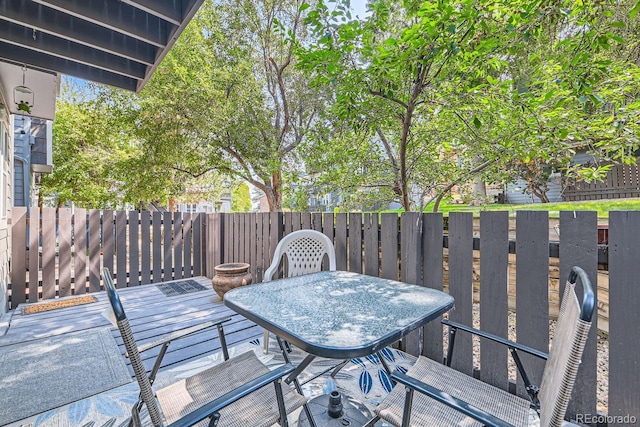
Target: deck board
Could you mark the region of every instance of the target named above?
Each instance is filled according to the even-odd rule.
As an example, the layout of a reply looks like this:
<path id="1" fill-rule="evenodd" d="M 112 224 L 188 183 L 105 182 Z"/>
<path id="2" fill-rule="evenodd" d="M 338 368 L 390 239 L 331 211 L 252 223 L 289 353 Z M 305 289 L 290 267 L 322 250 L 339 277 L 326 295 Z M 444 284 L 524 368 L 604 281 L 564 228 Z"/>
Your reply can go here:
<path id="1" fill-rule="evenodd" d="M 197 276 L 194 280 L 205 286 L 206 290 L 170 297 L 166 296 L 153 284 L 118 289 L 124 308 L 137 341 L 139 345 L 155 340 L 171 332 L 206 321 L 223 317 L 231 317 L 230 321 L 223 324 L 228 347 L 262 337 L 262 329 L 250 321 L 227 308 L 211 288 L 209 279 Z M 19 305 L 12 314 L 8 330 L 4 336 L 0 336 L 0 346 L 101 327 L 109 327 L 124 356 L 125 350 L 119 331 L 101 313 L 111 310 L 105 292 L 93 293 L 98 302 L 38 313 L 23 315 L 23 305 Z M 220 351 L 220 343 L 216 328 L 173 342 L 170 346 L 163 360 L 161 370 L 177 366 Z M 160 348 L 154 348 L 142 354 L 143 360 L 147 369 L 151 369 Z"/>

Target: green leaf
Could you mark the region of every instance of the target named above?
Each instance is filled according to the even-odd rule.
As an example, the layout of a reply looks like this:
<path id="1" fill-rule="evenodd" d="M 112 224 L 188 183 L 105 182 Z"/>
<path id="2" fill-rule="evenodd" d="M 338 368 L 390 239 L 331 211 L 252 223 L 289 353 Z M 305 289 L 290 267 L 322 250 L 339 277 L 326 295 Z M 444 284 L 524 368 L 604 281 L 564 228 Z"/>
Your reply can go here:
<path id="1" fill-rule="evenodd" d="M 476 117 L 474 116 L 473 122 L 475 127 L 478 129 L 482 126 L 482 122 Z"/>
<path id="2" fill-rule="evenodd" d="M 490 84 L 495 85 L 499 83 L 499 80 L 494 78 L 490 75 L 487 75 L 487 80 Z"/>
<path id="3" fill-rule="evenodd" d="M 640 1 L 638 1 L 629 14 L 630 19 L 634 19 L 640 10 Z"/>

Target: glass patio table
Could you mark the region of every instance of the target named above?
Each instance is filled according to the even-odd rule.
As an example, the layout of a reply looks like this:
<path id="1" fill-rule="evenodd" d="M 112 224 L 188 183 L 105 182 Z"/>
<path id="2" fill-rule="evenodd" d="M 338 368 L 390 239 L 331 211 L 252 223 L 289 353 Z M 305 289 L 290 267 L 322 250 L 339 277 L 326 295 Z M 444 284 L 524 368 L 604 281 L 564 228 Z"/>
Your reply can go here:
<path id="1" fill-rule="evenodd" d="M 317 356 L 344 360 L 333 368 L 332 377 L 351 359 L 376 354 L 387 373 L 391 372 L 380 351 L 453 307 L 454 299 L 444 292 L 415 285 L 350 272 L 336 271 L 326 271 L 235 288 L 224 295 L 224 304 L 230 308 L 276 335 L 286 363 L 290 362 L 283 340 L 296 346 L 308 354 L 284 382 L 294 384 L 299 393 L 303 394 L 298 377 Z M 317 425 L 309 405 L 304 404 L 305 420 L 312 427 Z"/>
<path id="2" fill-rule="evenodd" d="M 374 354 L 449 310 L 454 304 L 454 298 L 444 292 L 419 286 L 356 273 L 339 271 L 326 271 L 236 288 L 226 293 L 223 304 L 311 355 L 339 359 L 349 359 Z"/>

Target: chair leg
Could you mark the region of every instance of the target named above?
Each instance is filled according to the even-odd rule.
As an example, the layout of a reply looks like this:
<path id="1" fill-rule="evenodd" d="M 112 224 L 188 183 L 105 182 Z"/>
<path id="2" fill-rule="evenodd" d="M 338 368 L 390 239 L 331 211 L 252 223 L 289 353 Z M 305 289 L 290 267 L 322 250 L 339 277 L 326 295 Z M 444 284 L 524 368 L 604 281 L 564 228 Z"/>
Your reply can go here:
<path id="1" fill-rule="evenodd" d="M 277 402 L 280 416 L 278 423 L 283 427 L 289 427 L 288 420 L 284 400 L 282 388 L 282 384 L 281 379 L 274 382 L 275 389 Z"/>
<path id="2" fill-rule="evenodd" d="M 208 427 L 216 427 L 218 424 L 221 417 L 220 413 L 219 412 L 215 412 L 212 416 L 208 417 L 210 418 L 210 423 L 209 421 Z"/>
<path id="3" fill-rule="evenodd" d="M 269 331 L 267 330 L 264 331 L 263 342 L 263 352 L 265 355 L 268 354 L 269 340 Z"/>
<path id="4" fill-rule="evenodd" d="M 367 422 L 363 427 L 374 427 L 376 423 L 380 420 L 380 418 L 379 416 L 375 416 L 375 417 Z"/>
<path id="5" fill-rule="evenodd" d="M 409 427 L 411 413 L 413 401 L 413 395 L 414 391 L 411 387 L 406 387 L 405 405 L 404 406 L 402 423 L 402 427 Z"/>

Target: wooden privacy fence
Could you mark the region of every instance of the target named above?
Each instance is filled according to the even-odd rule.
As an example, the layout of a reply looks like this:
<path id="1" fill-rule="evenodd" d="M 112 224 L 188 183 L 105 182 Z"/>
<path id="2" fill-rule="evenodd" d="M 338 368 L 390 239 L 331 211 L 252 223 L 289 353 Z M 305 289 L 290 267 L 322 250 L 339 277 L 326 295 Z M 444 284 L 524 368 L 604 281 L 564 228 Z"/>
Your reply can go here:
<path id="1" fill-rule="evenodd" d="M 479 238 L 474 269 L 474 232 L 472 215 L 468 213 L 450 213 L 446 231 L 441 214 L 320 214 L 303 213 L 199 214 L 132 212 L 65 210 L 44 209 L 36 221 L 28 217 L 24 208 L 13 208 L 11 307 L 23 302 L 100 290 L 99 269 L 103 265 L 113 269 L 119 287 L 176 279 L 204 274 L 212 278 L 214 266 L 224 262 L 249 262 L 255 282 L 259 282 L 270 263 L 277 243 L 284 235 L 298 229 L 315 229 L 329 236 L 334 243 L 338 269 L 405 281 L 437 289 L 445 288 L 456 300 L 455 307 L 449 314 L 451 320 L 472 325 L 475 280 L 481 328 L 499 335 L 508 336 L 509 291 L 514 292 L 516 313 L 515 328 L 519 342 L 546 351 L 549 344 L 549 313 L 554 304 L 549 267 L 549 253 L 557 251 L 560 293 L 572 265 L 582 266 L 596 286 L 599 255 L 597 240 L 597 218 L 595 212 L 560 212 L 560 246 L 549 244 L 549 213 L 541 211 L 521 211 L 517 213 L 515 242 L 509 240 L 509 218 L 507 212 L 483 212 L 480 217 Z M 637 397 L 637 386 L 640 382 L 640 329 L 637 325 L 637 307 L 640 300 L 640 244 L 640 212 L 610 212 L 608 237 L 609 299 L 608 415 L 621 417 L 640 415 L 640 401 Z M 596 414 L 597 347 L 595 323 L 583 357 L 569 414 Z M 506 351 L 487 342 L 480 341 L 480 379 L 506 389 L 510 386 Z M 413 354 L 423 354 L 440 361 L 443 353 L 442 327 L 433 322 L 404 340 L 404 349 Z M 470 374 L 474 372 L 472 339 L 461 334 L 456 340 L 455 368 Z M 526 363 L 534 366 L 531 376 L 539 383 L 543 364 L 522 356 Z M 515 254 L 515 284 L 509 270 L 510 246 Z"/>
<path id="2" fill-rule="evenodd" d="M 10 303 L 12 308 L 23 302 L 34 302 L 38 300 L 101 291 L 100 267 L 109 267 L 113 273 L 118 287 L 132 286 L 202 275 L 205 266 L 203 229 L 205 214 L 190 214 L 163 212 L 94 210 L 74 209 L 62 209 L 44 208 L 39 216 L 28 215 L 25 207 L 14 207 L 12 218 L 12 273 Z"/>
<path id="3" fill-rule="evenodd" d="M 601 182 L 600 181 L 588 182 L 583 181 L 568 185 L 563 191 L 562 196 L 565 201 L 595 200 L 640 197 L 640 170 L 638 165 L 613 165 L 609 171 L 605 180 Z"/>
<path id="4" fill-rule="evenodd" d="M 550 340 L 549 332 L 550 296 L 549 256 L 551 246 L 558 252 L 559 292 L 563 292 L 564 283 L 573 265 L 583 267 L 596 286 L 598 266 L 597 212 L 560 212 L 560 246 L 550 245 L 548 212 L 539 211 L 519 211 L 516 218 L 515 259 L 515 283 L 509 283 L 509 245 L 509 218 L 507 212 L 483 212 L 480 217 L 479 264 L 474 271 L 474 244 L 473 219 L 471 213 L 450 213 L 446 232 L 442 214 L 403 213 L 399 218 L 396 214 L 312 214 L 308 213 L 216 214 L 208 216 L 208 250 L 211 267 L 222 262 L 249 262 L 254 279 L 259 282 L 270 263 L 277 243 L 284 235 L 299 229 L 314 229 L 328 235 L 335 244 L 337 269 L 401 280 L 437 289 L 446 288 L 455 299 L 455 308 L 448 314 L 452 320 L 469 325 L 473 323 L 474 278 L 479 282 L 478 292 L 481 329 L 506 337 L 508 332 L 509 288 L 515 293 L 516 319 L 515 328 L 519 342 L 547 352 Z M 637 397 L 637 386 L 640 382 L 640 329 L 637 325 L 637 306 L 640 301 L 640 287 L 637 283 L 640 270 L 640 212 L 611 212 L 609 222 L 609 366 L 608 415 L 613 416 L 640 416 L 640 401 Z M 596 414 L 597 378 L 597 319 L 590 332 L 568 414 Z M 504 389 L 509 389 L 507 351 L 483 340 L 480 344 L 480 379 Z M 437 322 L 433 322 L 406 339 L 404 345 L 407 351 L 441 360 L 443 353 L 442 327 Z M 458 334 L 453 364 L 456 369 L 470 374 L 474 372 L 472 338 Z M 544 364 L 523 354 L 524 363 L 535 368 L 529 373 L 539 385 Z M 448 276 L 445 284 L 445 254 L 448 259 Z M 519 385 L 518 394 L 526 395 Z"/>

